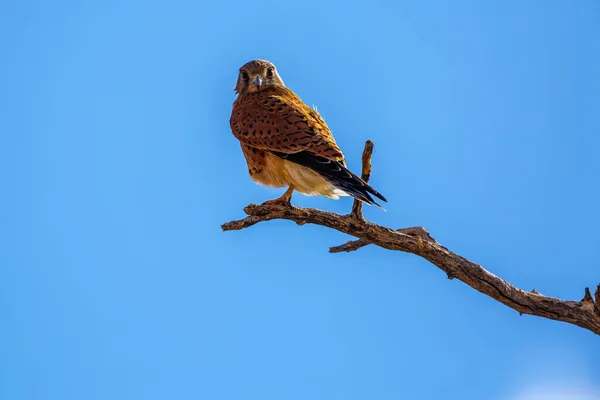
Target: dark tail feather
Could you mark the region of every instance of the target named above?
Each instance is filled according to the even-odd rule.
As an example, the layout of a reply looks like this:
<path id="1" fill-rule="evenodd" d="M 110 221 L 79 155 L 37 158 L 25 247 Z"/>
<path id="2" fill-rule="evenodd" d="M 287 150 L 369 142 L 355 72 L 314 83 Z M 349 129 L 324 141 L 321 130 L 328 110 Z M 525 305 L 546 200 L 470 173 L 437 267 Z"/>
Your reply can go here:
<path id="1" fill-rule="evenodd" d="M 360 178 L 350 171 L 338 161 L 333 161 L 306 151 L 290 154 L 272 152 L 279 157 L 306 167 L 316 172 L 337 188 L 368 204 L 380 206 L 371 195 L 375 196 L 383 201 L 387 202 L 386 198 Z"/>

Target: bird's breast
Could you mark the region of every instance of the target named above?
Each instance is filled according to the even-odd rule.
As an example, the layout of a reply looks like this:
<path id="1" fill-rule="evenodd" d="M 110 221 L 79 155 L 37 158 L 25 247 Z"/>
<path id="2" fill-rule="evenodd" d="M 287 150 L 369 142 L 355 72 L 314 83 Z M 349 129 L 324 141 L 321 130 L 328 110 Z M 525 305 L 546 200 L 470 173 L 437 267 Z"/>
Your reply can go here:
<path id="1" fill-rule="evenodd" d="M 285 187 L 292 186 L 298 191 L 306 195 L 322 195 L 335 198 L 340 195 L 333 186 L 322 177 L 310 169 L 295 163 L 280 158 L 264 151 L 259 161 L 255 155 L 252 166 L 256 168 L 253 173 L 250 167 L 250 174 L 252 179 L 256 182 L 265 186 L 272 187 Z"/>

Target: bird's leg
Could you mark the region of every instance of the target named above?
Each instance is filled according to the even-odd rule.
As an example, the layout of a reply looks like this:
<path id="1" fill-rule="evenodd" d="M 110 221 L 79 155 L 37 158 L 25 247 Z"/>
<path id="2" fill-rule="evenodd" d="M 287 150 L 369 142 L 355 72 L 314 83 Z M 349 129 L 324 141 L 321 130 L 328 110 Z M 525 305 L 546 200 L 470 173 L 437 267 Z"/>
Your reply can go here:
<path id="1" fill-rule="evenodd" d="M 291 205 L 291 199 L 294 188 L 291 184 L 289 187 L 283 195 L 279 198 L 272 200 L 267 201 L 262 204 L 264 205 L 282 205 L 287 206 Z"/>

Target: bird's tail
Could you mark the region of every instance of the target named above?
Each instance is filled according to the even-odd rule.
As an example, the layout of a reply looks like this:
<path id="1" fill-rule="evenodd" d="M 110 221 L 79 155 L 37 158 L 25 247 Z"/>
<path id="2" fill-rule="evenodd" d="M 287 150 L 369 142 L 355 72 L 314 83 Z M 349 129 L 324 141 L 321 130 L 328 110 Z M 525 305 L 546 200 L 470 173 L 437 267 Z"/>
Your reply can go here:
<path id="1" fill-rule="evenodd" d="M 370 205 L 375 205 L 382 208 L 372 197 L 374 196 L 383 201 L 387 202 L 386 198 L 374 189 L 367 183 L 349 170 L 340 162 L 321 157 L 307 151 L 290 154 L 280 153 L 273 153 L 279 157 L 306 167 L 317 173 L 332 185 L 359 200 Z"/>

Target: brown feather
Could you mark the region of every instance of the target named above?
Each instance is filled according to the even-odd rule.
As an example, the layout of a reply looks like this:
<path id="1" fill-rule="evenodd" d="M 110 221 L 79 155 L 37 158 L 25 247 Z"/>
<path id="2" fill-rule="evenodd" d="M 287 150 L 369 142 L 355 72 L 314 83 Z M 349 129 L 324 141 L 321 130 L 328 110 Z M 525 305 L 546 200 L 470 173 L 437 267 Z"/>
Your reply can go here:
<path id="1" fill-rule="evenodd" d="M 307 106 L 290 90 L 284 87 L 275 87 L 262 91 L 240 95 L 234 103 L 230 124 L 234 136 L 244 144 L 256 148 L 286 153 L 294 153 L 307 150 L 319 156 L 338 161 L 344 159 L 344 155 L 337 145 L 328 127 L 318 113 Z"/>

